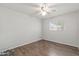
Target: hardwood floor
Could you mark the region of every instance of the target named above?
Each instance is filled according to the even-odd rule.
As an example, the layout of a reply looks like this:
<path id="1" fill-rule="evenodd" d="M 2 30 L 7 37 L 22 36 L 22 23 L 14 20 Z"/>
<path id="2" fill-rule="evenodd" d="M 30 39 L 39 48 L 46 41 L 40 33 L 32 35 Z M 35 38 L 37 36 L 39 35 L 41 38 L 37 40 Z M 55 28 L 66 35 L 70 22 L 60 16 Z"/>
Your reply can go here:
<path id="1" fill-rule="evenodd" d="M 19 47 L 16 48 L 11 50 L 12 51 L 16 52 L 15 53 L 15 56 L 79 56 L 79 50 L 77 48 L 70 46 L 62 44 L 57 43 L 44 40 L 41 40 L 30 44 Z"/>

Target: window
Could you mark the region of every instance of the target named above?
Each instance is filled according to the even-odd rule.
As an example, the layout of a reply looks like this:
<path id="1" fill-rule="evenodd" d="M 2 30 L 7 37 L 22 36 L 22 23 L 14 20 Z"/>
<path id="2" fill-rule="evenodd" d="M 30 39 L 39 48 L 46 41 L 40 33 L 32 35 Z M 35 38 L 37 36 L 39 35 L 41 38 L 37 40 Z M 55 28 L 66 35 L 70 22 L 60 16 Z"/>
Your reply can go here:
<path id="1" fill-rule="evenodd" d="M 49 23 L 49 30 L 58 31 L 62 30 L 63 28 L 63 24 L 59 23 L 61 24 L 57 24 L 50 22 Z"/>

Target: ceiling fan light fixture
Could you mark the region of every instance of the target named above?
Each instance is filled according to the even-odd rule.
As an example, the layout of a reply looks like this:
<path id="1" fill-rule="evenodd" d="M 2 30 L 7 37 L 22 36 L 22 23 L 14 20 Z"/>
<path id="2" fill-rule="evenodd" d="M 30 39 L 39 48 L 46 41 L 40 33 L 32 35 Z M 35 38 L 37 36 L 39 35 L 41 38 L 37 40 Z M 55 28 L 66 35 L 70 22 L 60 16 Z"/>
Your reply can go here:
<path id="1" fill-rule="evenodd" d="M 43 5 L 42 3 L 41 10 L 41 15 L 44 16 L 47 14 L 48 9 L 45 3 Z"/>
<path id="2" fill-rule="evenodd" d="M 41 12 L 42 16 L 44 16 L 48 13 L 47 12 L 43 12 L 45 11 Z"/>

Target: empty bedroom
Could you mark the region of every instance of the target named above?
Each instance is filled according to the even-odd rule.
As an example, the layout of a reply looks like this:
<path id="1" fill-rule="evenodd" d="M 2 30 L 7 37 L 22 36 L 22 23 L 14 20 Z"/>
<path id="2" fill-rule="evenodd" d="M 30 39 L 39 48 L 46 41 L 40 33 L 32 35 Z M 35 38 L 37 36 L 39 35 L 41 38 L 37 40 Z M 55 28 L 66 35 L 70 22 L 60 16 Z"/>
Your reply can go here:
<path id="1" fill-rule="evenodd" d="M 0 56 L 79 56 L 79 3 L 0 3 Z"/>

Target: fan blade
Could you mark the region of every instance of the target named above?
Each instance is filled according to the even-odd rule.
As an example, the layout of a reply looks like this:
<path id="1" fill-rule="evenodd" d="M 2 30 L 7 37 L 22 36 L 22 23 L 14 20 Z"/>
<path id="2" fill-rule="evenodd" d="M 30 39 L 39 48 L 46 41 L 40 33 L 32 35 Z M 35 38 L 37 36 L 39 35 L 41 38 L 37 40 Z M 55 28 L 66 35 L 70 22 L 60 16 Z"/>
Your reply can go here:
<path id="1" fill-rule="evenodd" d="M 48 7 L 50 8 L 57 7 L 63 4 L 64 3 L 50 3 Z"/>
<path id="2" fill-rule="evenodd" d="M 37 3 L 21 3 L 24 5 L 31 7 L 39 7 L 41 5 Z"/>

